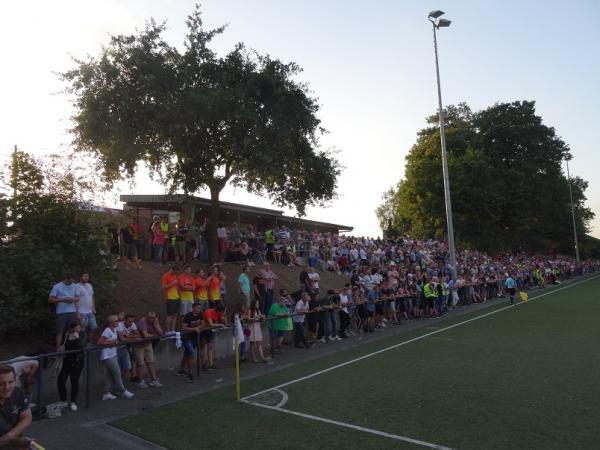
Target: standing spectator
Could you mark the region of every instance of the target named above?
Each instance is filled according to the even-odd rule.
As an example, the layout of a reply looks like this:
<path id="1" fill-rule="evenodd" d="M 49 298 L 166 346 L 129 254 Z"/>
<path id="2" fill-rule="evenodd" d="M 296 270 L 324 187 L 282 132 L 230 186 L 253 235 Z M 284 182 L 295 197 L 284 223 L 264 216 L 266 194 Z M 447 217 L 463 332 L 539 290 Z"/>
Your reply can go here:
<path id="1" fill-rule="evenodd" d="M 300 299 L 296 303 L 294 309 L 294 314 L 293 319 L 295 330 L 294 343 L 296 348 L 300 348 L 303 346 L 306 348 L 311 348 L 307 341 L 305 337 L 304 326 L 305 318 L 305 314 L 309 312 L 309 307 L 310 295 L 306 292 L 302 292 Z"/>
<path id="2" fill-rule="evenodd" d="M 328 290 L 327 297 L 325 297 L 323 301 L 323 305 L 327 311 L 327 320 L 329 324 L 329 340 L 334 341 L 342 339 L 337 336 L 336 310 L 338 310 L 339 304 L 339 297 L 334 290 Z"/>
<path id="3" fill-rule="evenodd" d="M 8 448 L 30 448 L 27 440 L 22 438 L 22 435 L 32 422 L 32 416 L 28 400 L 24 392 L 16 386 L 16 375 L 13 367 L 6 365 L 0 365 L 0 420 L 0 447 L 6 446 Z"/>
<path id="4" fill-rule="evenodd" d="M 195 301 L 200 302 L 201 304 L 201 310 L 204 311 L 208 309 L 209 299 L 208 287 L 209 288 L 208 278 L 205 271 L 199 268 L 196 273 L 196 277 L 194 282 L 195 286 Z"/>
<path id="5" fill-rule="evenodd" d="M 167 233 L 164 232 L 162 224 L 158 216 L 155 216 L 153 222 L 150 229 L 152 236 L 153 261 L 157 267 L 163 262 L 163 254 L 164 254 L 167 237 L 168 229 L 168 223 L 167 226 Z"/>
<path id="6" fill-rule="evenodd" d="M 305 292 L 309 292 L 311 290 L 311 286 L 309 276 L 308 270 L 309 266 L 308 265 L 304 267 L 303 267 L 299 274 L 300 290 Z"/>
<path id="7" fill-rule="evenodd" d="M 260 362 L 267 362 L 268 361 L 263 354 L 262 341 L 263 340 L 261 326 L 262 322 L 265 318 L 260 309 L 260 302 L 255 299 L 250 309 L 247 310 L 245 316 L 245 321 L 250 322 L 249 326 L 250 334 L 248 338 L 250 343 L 250 349 L 251 357 L 253 362 L 259 362 L 258 357 L 260 357 Z"/>
<path id="8" fill-rule="evenodd" d="M 185 315 L 182 321 L 182 326 L 184 353 L 182 364 L 183 369 L 180 373 L 187 375 L 187 382 L 194 382 L 193 369 L 194 354 L 198 353 L 198 340 L 203 327 L 203 315 L 201 311 L 201 305 L 198 301 L 193 304 L 192 310 Z"/>
<path id="9" fill-rule="evenodd" d="M 89 272 L 83 272 L 80 277 L 80 280 L 77 286 L 80 300 L 78 306 L 79 313 L 83 326 L 87 331 L 87 340 L 91 342 L 95 331 L 98 327 L 97 325 L 93 286 L 89 282 Z"/>
<path id="10" fill-rule="evenodd" d="M 271 338 L 272 345 L 271 346 L 271 353 L 281 353 L 281 348 L 285 334 L 289 329 L 288 322 L 290 313 L 288 308 L 285 303 L 286 299 L 284 295 L 280 295 L 278 302 L 271 305 L 268 315 L 269 322 L 269 326 L 272 335 Z M 286 291 L 282 290 L 282 294 Z"/>
<path id="11" fill-rule="evenodd" d="M 275 284 L 275 280 L 277 279 L 277 275 L 273 272 L 269 262 L 265 260 L 264 264 L 264 268 L 260 271 L 260 275 L 264 283 L 265 295 L 264 308 L 263 312 L 266 314 L 270 309 L 270 308 L 273 303 Z"/>
<path id="12" fill-rule="evenodd" d="M 348 329 L 350 322 L 350 316 L 349 312 L 348 307 L 350 303 L 349 297 L 351 296 L 350 289 L 350 285 L 346 284 L 343 289 L 339 296 L 340 301 L 339 303 L 340 311 L 339 309 L 340 325 L 340 332 L 339 334 L 342 339 L 346 339 L 348 337 L 347 334 L 351 333 Z"/>
<path id="13" fill-rule="evenodd" d="M 136 241 L 134 237 L 134 232 L 130 225 L 120 228 L 121 248 L 123 259 L 126 265 L 125 269 L 129 271 L 129 261 L 132 260 L 136 264 L 138 269 L 141 269 L 141 264 L 139 260 L 138 255 Z"/>
<path id="14" fill-rule="evenodd" d="M 221 271 L 219 265 L 215 264 L 212 269 L 212 273 L 208 279 L 209 293 L 209 306 L 212 308 L 216 307 L 217 304 L 221 304 L 222 299 L 221 290 L 221 286 L 224 282 L 225 276 Z"/>
<path id="15" fill-rule="evenodd" d="M 310 285 L 310 290 L 314 291 L 316 295 L 319 295 L 319 285 L 320 277 L 318 273 L 316 272 L 314 268 L 309 266 L 308 269 L 308 274 Z"/>
<path id="16" fill-rule="evenodd" d="M 259 302 L 261 312 L 264 312 L 264 304 L 266 292 L 265 293 L 264 281 L 261 277 L 259 272 L 253 277 L 252 282 L 252 290 L 254 295 L 254 299 Z"/>
<path id="17" fill-rule="evenodd" d="M 100 359 L 106 370 L 106 377 L 104 393 L 101 400 L 113 400 L 117 398 L 112 392 L 116 392 L 121 398 L 130 398 L 135 396 L 124 387 L 119 367 L 117 352 L 118 335 L 116 331 L 117 323 L 117 315 L 112 315 L 108 317 L 108 325 L 99 338 L 97 344 L 104 347 L 101 351 Z"/>
<path id="18" fill-rule="evenodd" d="M 134 352 L 137 372 L 136 377 L 140 379 L 140 384 L 144 384 L 144 366 L 146 366 L 151 380 L 148 384 L 151 387 L 163 387 L 156 375 L 155 367 L 153 342 L 148 341 L 134 346 Z M 146 316 L 141 318 L 137 323 L 137 327 L 141 337 L 145 339 L 162 336 L 163 332 L 158 319 L 154 311 L 149 311 Z"/>
<path id="19" fill-rule="evenodd" d="M 63 281 L 54 285 L 49 295 L 48 303 L 56 305 L 55 333 L 55 339 L 56 351 L 60 351 L 64 333 L 71 322 L 77 321 L 78 317 L 78 303 L 80 299 L 77 286 L 73 283 L 73 279 L 70 275 L 66 275 Z"/>
<path id="20" fill-rule="evenodd" d="M 176 262 L 187 262 L 187 257 L 188 243 L 190 236 L 190 231 L 188 226 L 183 220 L 179 220 L 176 227 L 175 242 L 175 258 Z"/>
<path id="21" fill-rule="evenodd" d="M 134 321 L 134 316 L 131 314 L 126 314 L 120 313 L 120 316 L 123 316 L 123 321 L 118 315 L 118 320 L 116 330 L 119 341 L 128 345 L 118 349 L 118 359 L 119 365 L 122 371 L 122 376 L 125 377 L 129 371 L 132 377 L 131 381 L 140 381 L 135 378 L 135 371 L 132 371 L 131 354 L 130 355 L 131 348 L 129 344 L 134 341 L 140 338 L 140 334 Z"/>
<path id="22" fill-rule="evenodd" d="M 239 289 L 242 299 L 243 305 L 245 309 L 249 309 L 251 300 L 251 289 L 250 280 L 248 275 L 249 271 L 249 268 L 246 264 L 242 269 L 242 273 L 239 275 L 238 280 Z"/>
<path id="23" fill-rule="evenodd" d="M 163 288 L 166 304 L 166 315 L 167 313 L 166 328 L 168 333 L 174 333 L 180 309 L 180 304 L 178 274 L 179 268 L 177 265 L 173 265 L 163 276 L 161 282 L 162 290 Z"/>
<path id="24" fill-rule="evenodd" d="M 205 370 L 212 371 L 216 370 L 214 363 L 213 330 L 215 328 L 225 329 L 226 321 L 224 313 L 224 305 L 219 301 L 214 308 L 209 308 L 203 315 L 204 327 L 205 329 L 200 332 L 200 343 L 201 361 Z M 204 349 L 206 346 L 206 359 L 204 359 Z M 209 364 L 206 366 L 205 360 Z"/>
<path id="25" fill-rule="evenodd" d="M 217 230 L 218 248 L 220 261 L 223 262 L 224 260 L 227 249 L 227 231 L 222 222 L 219 222 L 218 225 Z"/>
<path id="26" fill-rule="evenodd" d="M 228 238 L 229 240 L 234 246 L 239 247 L 242 241 L 241 237 L 242 237 L 237 223 L 233 223 L 231 229 L 229 230 L 229 234 Z"/>
<path id="27" fill-rule="evenodd" d="M 84 347 L 85 337 L 81 333 L 81 325 L 75 322 L 70 324 L 69 329 L 65 337 L 65 351 L 80 350 L 76 353 L 71 353 L 64 356 L 61 370 L 58 376 L 57 383 L 61 402 L 67 407 L 67 390 L 66 385 L 67 379 L 70 379 L 71 390 L 70 395 L 70 401 L 68 405 L 71 411 L 76 412 L 78 408 L 76 403 L 79 390 L 79 382 L 80 376 L 84 367 L 84 357 L 81 351 Z"/>
<path id="28" fill-rule="evenodd" d="M 265 259 L 268 260 L 273 258 L 273 250 L 275 242 L 275 237 L 273 229 L 269 227 L 265 231 L 264 235 L 265 239 L 266 251 Z"/>
<path id="29" fill-rule="evenodd" d="M 170 225 L 167 216 L 162 216 L 160 223 L 160 230 L 164 236 L 165 241 L 163 247 L 162 253 L 162 257 L 161 261 L 165 264 L 168 260 L 169 241 L 170 229 Z"/>
<path id="30" fill-rule="evenodd" d="M 192 275 L 192 268 L 189 264 L 184 266 L 184 271 L 178 278 L 178 286 L 180 302 L 180 308 L 179 312 L 181 318 L 191 311 L 194 301 L 195 283 L 195 279 Z"/>
<path id="31" fill-rule="evenodd" d="M 510 299 L 510 304 L 514 306 L 515 288 L 516 284 L 514 279 L 512 278 L 512 274 L 508 274 L 508 275 L 505 281 L 505 285 L 508 291 Z"/>

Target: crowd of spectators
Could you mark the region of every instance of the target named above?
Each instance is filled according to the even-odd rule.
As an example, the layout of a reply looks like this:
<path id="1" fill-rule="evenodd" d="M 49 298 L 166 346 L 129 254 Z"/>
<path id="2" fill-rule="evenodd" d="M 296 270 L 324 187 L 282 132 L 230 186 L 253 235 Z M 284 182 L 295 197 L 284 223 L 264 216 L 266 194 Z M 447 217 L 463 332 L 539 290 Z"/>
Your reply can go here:
<path id="1" fill-rule="evenodd" d="M 160 338 L 171 337 L 183 353 L 178 373 L 194 383 L 194 359 L 205 372 L 215 372 L 214 335 L 220 329 L 229 328 L 235 312 L 240 321 L 245 339 L 239 349 L 241 361 L 269 362 L 289 344 L 304 349 L 350 338 L 356 334 L 381 331 L 406 321 L 437 318 L 454 309 L 506 296 L 512 304 L 517 293 L 558 283 L 562 280 L 596 271 L 597 261 L 576 262 L 573 258 L 505 252 L 492 256 L 480 251 L 462 250 L 457 251 L 457 275 L 452 277 L 446 243 L 433 240 L 420 241 L 406 237 L 393 241 L 287 229 L 267 230 L 259 236 L 251 228 L 242 232 L 234 223 L 231 228 L 219 227 L 219 248 L 225 260 L 243 243 L 253 242 L 248 254 L 262 251 L 262 263 L 250 273 L 254 262 L 246 258 L 235 259 L 242 263 L 235 294 L 228 297 L 220 264 L 194 272 L 188 260 L 204 256 L 197 247 L 190 253 L 187 243 L 173 246 L 176 263 L 168 267 L 161 280 L 165 304 L 165 328 L 161 326 L 159 314 L 152 310 L 139 319 L 124 312 L 108 316 L 104 327 L 98 327 L 93 290 L 88 272 L 77 278 L 67 275 L 51 289 L 48 302 L 56 306 L 56 351 L 72 351 L 60 358 L 56 369 L 60 406 L 76 412 L 80 377 L 86 363 L 81 351 L 92 344 L 100 347 L 100 360 L 105 369 L 106 382 L 102 399 L 130 398 L 135 395 L 125 386 L 129 383 L 140 389 L 162 387 L 155 367 L 154 348 Z M 7 404 L 18 402 L 22 411 L 27 411 L 38 362 L 25 358 L 16 358 L 0 371 L 0 380 L 12 378 L 25 389 Z M 270 264 L 301 265 L 297 289 L 276 289 L 277 275 Z M 335 289 L 322 290 L 320 274 L 330 270 L 346 277 Z M 154 256 L 157 264 L 164 262 L 164 243 L 157 239 Z M 136 263 L 135 252 L 130 248 L 125 251 L 128 258 Z M 15 423 L 27 422 L 28 413 L 22 413 Z M 176 233 L 188 234 L 183 223 Z M 151 228 L 155 231 L 163 223 L 158 220 Z"/>

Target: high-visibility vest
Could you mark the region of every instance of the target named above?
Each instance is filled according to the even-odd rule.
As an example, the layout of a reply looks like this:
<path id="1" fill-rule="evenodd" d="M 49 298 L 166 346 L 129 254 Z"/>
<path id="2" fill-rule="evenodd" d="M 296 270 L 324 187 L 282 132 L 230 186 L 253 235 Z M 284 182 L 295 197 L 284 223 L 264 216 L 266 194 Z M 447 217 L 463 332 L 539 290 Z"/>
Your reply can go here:
<path id="1" fill-rule="evenodd" d="M 423 288 L 423 291 L 426 298 L 437 298 L 437 295 L 435 291 L 432 287 L 431 283 L 426 283 Z"/>
<path id="2" fill-rule="evenodd" d="M 449 287 L 447 283 L 445 282 L 443 283 L 442 284 L 442 292 L 444 296 L 449 295 Z"/>
<path id="3" fill-rule="evenodd" d="M 160 230 L 164 233 L 168 233 L 169 231 L 169 223 L 166 223 L 160 222 Z"/>
<path id="4" fill-rule="evenodd" d="M 269 244 L 273 244 L 274 242 L 273 230 L 270 229 L 265 231 L 265 243 Z"/>
<path id="5" fill-rule="evenodd" d="M 541 270 L 537 269 L 539 270 L 536 270 L 535 274 L 536 278 L 542 278 L 542 274 Z"/>

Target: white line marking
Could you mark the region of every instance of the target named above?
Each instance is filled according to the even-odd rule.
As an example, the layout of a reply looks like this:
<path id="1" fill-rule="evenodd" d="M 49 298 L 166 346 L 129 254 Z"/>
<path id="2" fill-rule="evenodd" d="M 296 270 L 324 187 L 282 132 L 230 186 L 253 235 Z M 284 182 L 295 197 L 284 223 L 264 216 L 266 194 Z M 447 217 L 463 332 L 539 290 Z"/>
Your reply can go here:
<path id="1" fill-rule="evenodd" d="M 587 282 L 600 276 L 596 275 L 584 280 L 558 288 L 534 297 L 525 302 L 509 305 L 482 315 L 430 332 L 394 345 L 333 366 L 296 379 L 278 385 L 244 397 L 240 400 L 244 401 L 256 396 L 266 393 L 275 389 L 279 389 L 317 376 L 360 361 L 382 353 L 405 345 L 465 324 L 497 313 L 514 307 L 523 305 L 550 294 Z"/>
<path id="2" fill-rule="evenodd" d="M 393 439 L 438 450 L 453 450 L 448 447 L 443 446 L 415 439 L 409 437 L 401 436 L 373 429 L 333 420 L 321 417 L 281 408 L 257 403 L 242 399 L 242 402 L 255 406 L 301 417 L 307 419 L 318 421 L 343 427 L 352 429 L 358 431 L 374 434 L 379 436 Z"/>
<path id="3" fill-rule="evenodd" d="M 281 390 L 277 389 L 274 389 L 272 390 L 280 394 L 282 397 L 281 401 L 274 407 L 277 408 L 279 408 L 278 409 L 284 406 L 287 402 L 289 398 L 287 393 Z"/>

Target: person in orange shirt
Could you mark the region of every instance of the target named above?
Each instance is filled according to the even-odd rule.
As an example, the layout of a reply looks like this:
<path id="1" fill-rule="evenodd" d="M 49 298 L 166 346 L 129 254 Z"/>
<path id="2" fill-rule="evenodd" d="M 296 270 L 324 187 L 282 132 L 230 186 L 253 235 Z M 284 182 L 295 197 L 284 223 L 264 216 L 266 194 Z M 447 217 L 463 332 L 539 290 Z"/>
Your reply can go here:
<path id="1" fill-rule="evenodd" d="M 210 307 L 213 308 L 221 302 L 221 282 L 225 279 L 225 275 L 221 273 L 219 265 L 213 265 L 212 273 L 208 280 Z"/>
<path id="2" fill-rule="evenodd" d="M 205 271 L 201 269 L 196 271 L 195 286 L 196 287 L 195 294 L 195 300 L 201 303 L 201 311 L 205 311 L 208 307 L 209 300 L 208 289 L 209 287 L 208 278 Z"/>
<path id="3" fill-rule="evenodd" d="M 194 301 L 195 283 L 195 279 L 192 273 L 192 267 L 189 265 L 185 265 L 183 273 L 179 275 L 178 280 L 180 303 L 180 308 L 179 313 L 181 318 L 191 311 Z"/>
<path id="4" fill-rule="evenodd" d="M 177 265 L 173 265 L 163 276 L 161 281 L 161 285 L 164 291 L 166 303 L 167 320 L 166 321 L 166 329 L 167 333 L 171 332 L 175 332 L 175 328 L 179 313 L 180 307 L 180 300 L 178 276 L 179 267 Z"/>

